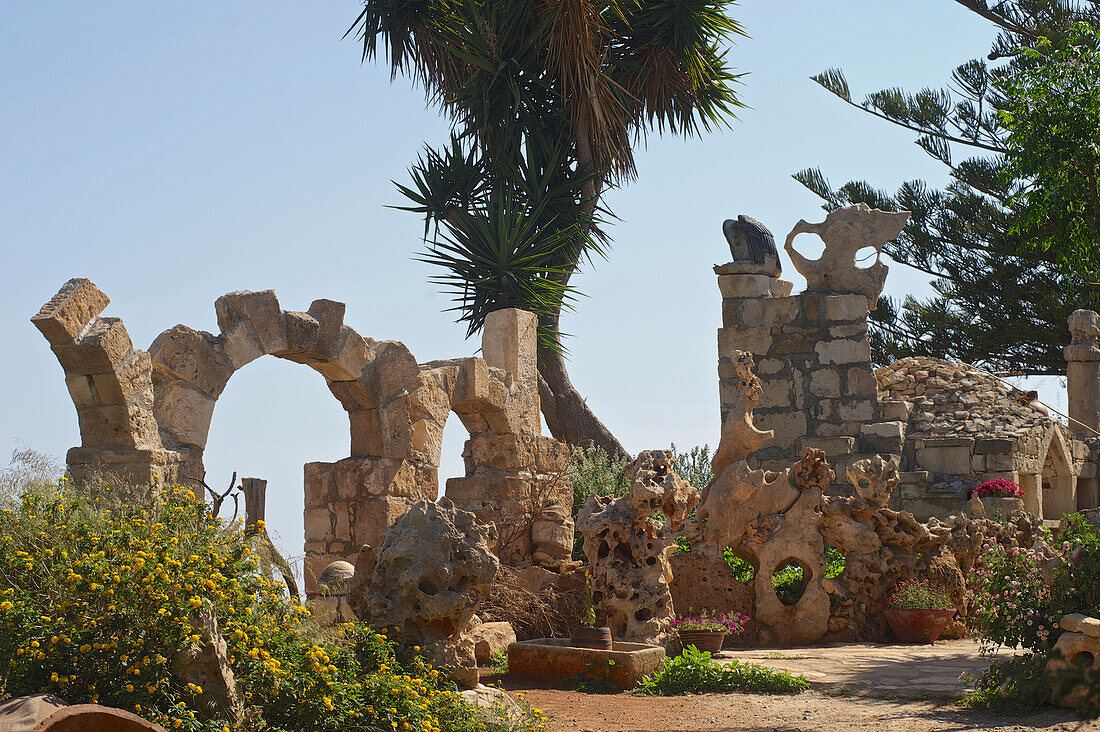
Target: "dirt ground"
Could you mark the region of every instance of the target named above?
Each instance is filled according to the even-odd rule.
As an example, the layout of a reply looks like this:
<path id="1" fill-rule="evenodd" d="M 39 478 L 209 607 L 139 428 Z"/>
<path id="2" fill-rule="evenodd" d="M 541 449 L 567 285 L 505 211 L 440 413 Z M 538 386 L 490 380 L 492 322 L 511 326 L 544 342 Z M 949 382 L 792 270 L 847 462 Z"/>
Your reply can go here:
<path id="1" fill-rule="evenodd" d="M 903 732 L 954 730 L 1000 730 L 1006 732 L 1092 730 L 1100 729 L 1095 723 L 1080 724 L 1070 711 L 1052 707 L 1031 716 L 1011 717 L 964 709 L 945 699 L 918 699 L 884 698 L 868 694 L 828 695 L 816 690 L 793 696 L 775 696 L 740 694 L 711 694 L 671 697 L 637 697 L 628 693 L 594 694 L 536 686 L 526 681 L 504 679 L 504 688 L 551 716 L 550 728 L 556 732 L 675 732 L 760 731 L 795 732 L 826 730 L 837 732 L 884 730 Z"/>

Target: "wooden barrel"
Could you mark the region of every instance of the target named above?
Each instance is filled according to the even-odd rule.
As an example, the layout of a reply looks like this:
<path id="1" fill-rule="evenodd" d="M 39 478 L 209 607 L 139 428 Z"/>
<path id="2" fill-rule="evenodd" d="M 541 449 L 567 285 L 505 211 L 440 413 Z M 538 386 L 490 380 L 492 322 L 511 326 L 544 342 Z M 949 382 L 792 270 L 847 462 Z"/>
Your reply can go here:
<path id="1" fill-rule="evenodd" d="M 611 650 L 613 645 L 610 627 L 579 627 L 574 630 L 571 638 L 570 645 L 574 647 L 598 649 L 603 650 Z"/>

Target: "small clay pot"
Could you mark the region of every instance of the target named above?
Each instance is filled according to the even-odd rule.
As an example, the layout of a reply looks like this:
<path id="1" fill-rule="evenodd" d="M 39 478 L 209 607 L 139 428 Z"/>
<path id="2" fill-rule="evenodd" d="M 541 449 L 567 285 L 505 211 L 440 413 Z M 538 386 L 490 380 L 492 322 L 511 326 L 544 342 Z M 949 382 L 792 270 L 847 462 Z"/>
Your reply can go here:
<path id="1" fill-rule="evenodd" d="M 611 650 L 613 646 L 610 627 L 587 627 L 583 626 L 575 629 L 571 635 L 570 645 L 574 647 L 598 649 L 603 650 Z"/>
<path id="2" fill-rule="evenodd" d="M 887 621 L 898 640 L 907 643 L 933 643 L 939 636 L 948 622 L 953 618 L 956 612 L 954 608 L 945 610 L 924 608 L 885 608 L 884 613 Z"/>
<path id="3" fill-rule="evenodd" d="M 682 646 L 694 645 L 698 650 L 716 653 L 722 650 L 726 632 L 719 630 L 679 630 L 677 633 Z"/>

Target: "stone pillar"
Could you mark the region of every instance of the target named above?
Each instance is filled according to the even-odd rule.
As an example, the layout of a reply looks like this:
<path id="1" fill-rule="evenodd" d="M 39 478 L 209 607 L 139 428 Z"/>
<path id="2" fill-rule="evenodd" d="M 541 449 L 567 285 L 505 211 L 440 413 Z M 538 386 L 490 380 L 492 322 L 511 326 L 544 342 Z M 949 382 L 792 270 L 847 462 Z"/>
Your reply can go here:
<path id="1" fill-rule="evenodd" d="M 540 402 L 538 387 L 537 352 L 537 316 L 533 313 L 518 309 L 510 308 L 491 312 L 486 315 L 483 331 L 482 354 L 487 366 L 504 370 L 509 374 L 516 388 L 510 396 L 510 412 L 518 418 L 518 428 L 536 435 L 541 432 Z"/>
<path id="2" fill-rule="evenodd" d="M 1100 314 L 1084 309 L 1073 312 L 1069 319 L 1069 327 L 1073 341 L 1064 351 L 1067 362 L 1067 395 L 1071 431 L 1080 436 L 1096 436 L 1100 430 Z"/>
<path id="3" fill-rule="evenodd" d="M 1026 511 L 1041 518 L 1043 515 L 1043 499 L 1042 476 L 1039 474 L 1019 474 L 1018 484 L 1024 492 L 1024 507 Z"/>
<path id="4" fill-rule="evenodd" d="M 134 348 L 126 328 L 120 318 L 100 316 L 111 300 L 89 280 L 75 277 L 69 281 L 30 319 L 47 340 L 64 371 L 67 386 L 78 415 L 82 445 L 68 451 L 67 462 L 71 477 L 77 484 L 94 475 L 137 486 L 146 486 L 158 479 L 165 484 L 176 481 L 181 458 L 179 453 L 164 449 L 153 413 L 152 363 L 148 353 Z"/>

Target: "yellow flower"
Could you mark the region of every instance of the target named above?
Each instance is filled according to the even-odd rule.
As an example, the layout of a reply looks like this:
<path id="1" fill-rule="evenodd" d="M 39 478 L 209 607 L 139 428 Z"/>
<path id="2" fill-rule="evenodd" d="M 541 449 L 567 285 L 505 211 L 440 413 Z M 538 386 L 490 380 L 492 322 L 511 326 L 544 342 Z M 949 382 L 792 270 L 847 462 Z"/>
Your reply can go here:
<path id="1" fill-rule="evenodd" d="M 13 603 L 9 601 L 5 601 L 0 604 L 0 609 L 5 611 L 13 609 Z"/>

